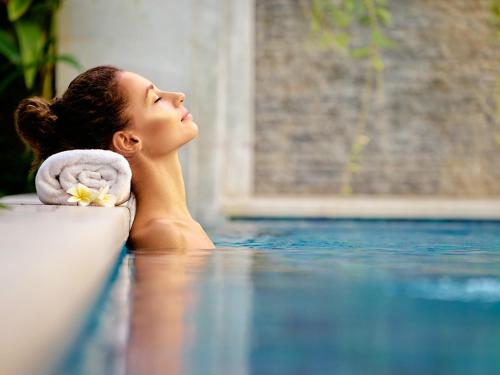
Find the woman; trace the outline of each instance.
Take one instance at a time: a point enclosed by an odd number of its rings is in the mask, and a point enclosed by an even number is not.
[[[136,198],[136,215],[130,234],[128,243],[133,248],[215,248],[203,229],[191,216],[187,208],[184,182],[178,154],[179,148],[197,136],[198,129],[191,116],[183,105],[185,94],[162,91],[142,76],[110,66],[99,66],[82,73],[72,81],[63,96],[50,101],[40,98],[23,99],[16,111],[16,128],[21,138],[31,146],[35,153],[34,168],[49,156],[60,151],[75,149],[108,149],[123,155],[129,162],[132,172],[132,189]]]

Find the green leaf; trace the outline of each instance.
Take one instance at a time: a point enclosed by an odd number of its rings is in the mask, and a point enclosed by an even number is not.
[[[345,0],[345,2],[344,4],[346,12],[348,12],[350,14],[354,14],[355,12],[355,5],[354,0]]]
[[[24,15],[30,6],[32,2],[32,0],[9,0],[7,3],[7,9],[8,17],[11,22],[17,21],[20,17]]]
[[[346,12],[337,7],[333,6],[330,10],[330,15],[334,25],[336,25],[341,28],[347,28],[349,25],[351,21],[351,17],[350,17],[349,13]]]
[[[347,49],[350,39],[349,34],[343,32],[335,35],[335,43],[339,46],[344,49]]]
[[[362,47],[358,48],[352,48],[350,51],[351,56],[354,58],[366,58],[370,55],[370,51],[369,48],[365,47]]]
[[[500,1],[498,0],[491,0],[490,3],[490,9],[492,13],[496,16],[500,16]]]
[[[359,156],[359,155],[368,143],[367,138],[366,136],[360,135],[356,140],[353,145],[352,148],[352,153],[355,155]]]
[[[320,18],[320,16],[323,10],[322,11],[322,7],[323,5],[321,0],[313,0],[311,10],[313,17],[318,18]]]
[[[351,162],[350,162],[347,169],[351,172],[353,173],[357,173],[361,171],[362,167],[359,163]]]
[[[352,13],[354,16],[359,18],[363,16],[366,12],[366,8],[365,3],[364,1],[356,0],[354,1],[353,2],[353,9]]]
[[[393,46],[393,42],[387,38],[379,31],[375,31],[372,33],[372,37],[375,44],[376,45],[379,47],[384,48]]]
[[[333,34],[328,32],[323,32],[325,33],[322,33],[319,39],[320,45],[323,47],[330,47],[336,45],[335,40],[335,38]]]
[[[380,72],[384,70],[384,64],[382,60],[379,56],[376,56],[372,57],[372,66],[373,66],[375,70]]]
[[[37,66],[43,50],[45,39],[45,34],[41,25],[31,20],[19,20],[14,25],[18,37],[20,48],[22,65],[24,70],[24,77],[26,86],[30,91],[33,87],[37,71]]]
[[[47,17],[53,16],[55,12],[56,12],[59,6],[60,5],[56,2],[52,2],[49,0],[44,0],[43,2],[37,1],[35,1],[29,10],[31,15]]]
[[[359,21],[361,25],[365,26],[369,26],[371,21],[369,16],[365,14],[359,17]]]
[[[71,66],[77,70],[81,70],[82,68],[81,64],[78,61],[75,57],[69,54],[59,54],[61,55],[56,55],[50,56],[43,61],[41,62],[44,64],[58,62],[58,61],[63,62]]]
[[[315,16],[313,15],[310,22],[311,32],[315,34],[319,33],[321,30],[321,25],[319,19]]]
[[[20,58],[18,49],[16,43],[14,39],[8,32],[4,30],[0,30],[0,53],[8,59],[11,63],[16,64],[20,63]]]
[[[385,8],[377,8],[376,13],[381,22],[385,25],[390,25],[392,20],[391,19],[391,13]]]

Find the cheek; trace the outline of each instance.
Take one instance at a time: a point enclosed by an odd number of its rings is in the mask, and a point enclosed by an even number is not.
[[[159,144],[169,142],[176,137],[177,129],[176,130],[177,124],[171,119],[163,118],[158,120],[151,123],[148,129],[148,137],[153,144]]]
[[[176,116],[173,114],[159,114],[161,115],[152,116],[148,119],[147,124],[147,132],[149,136],[156,137],[161,137],[162,135],[171,134],[175,133],[178,126],[177,121],[178,123]]]
[[[183,143],[183,133],[177,117],[173,116],[167,116],[163,115],[156,118],[151,118],[144,130],[146,147],[152,154],[160,154],[171,151],[174,149],[179,147]]]

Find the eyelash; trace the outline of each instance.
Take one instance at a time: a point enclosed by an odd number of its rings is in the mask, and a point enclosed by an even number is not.
[[[162,100],[162,97],[160,96],[153,102],[156,103],[161,100]]]

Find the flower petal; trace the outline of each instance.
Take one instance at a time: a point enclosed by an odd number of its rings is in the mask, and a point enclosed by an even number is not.
[[[105,187],[101,187],[98,193],[98,199],[104,199],[107,194],[108,190],[109,190],[109,186],[107,185],[103,186]]]
[[[98,198],[99,197],[99,193],[93,189],[89,189],[89,190],[87,195],[90,201],[92,201]]]
[[[75,196],[77,195],[77,190],[75,186],[72,187],[66,190],[67,193],[72,195]]]
[[[83,184],[79,183],[77,185],[77,190],[82,191],[89,191],[89,188]]]
[[[78,203],[79,205],[84,207],[89,205],[90,203],[90,201],[88,200],[82,199],[78,201]]]
[[[67,199],[67,202],[76,202],[80,201],[80,198],[75,196],[71,196],[71,197]]]
[[[113,202],[108,201],[101,201],[101,204],[99,204],[103,207],[112,207],[115,206],[111,203]]]
[[[107,194],[102,197],[101,196],[97,198],[95,202],[99,205],[101,206],[108,207],[114,207],[116,202],[116,197],[112,194]]]

